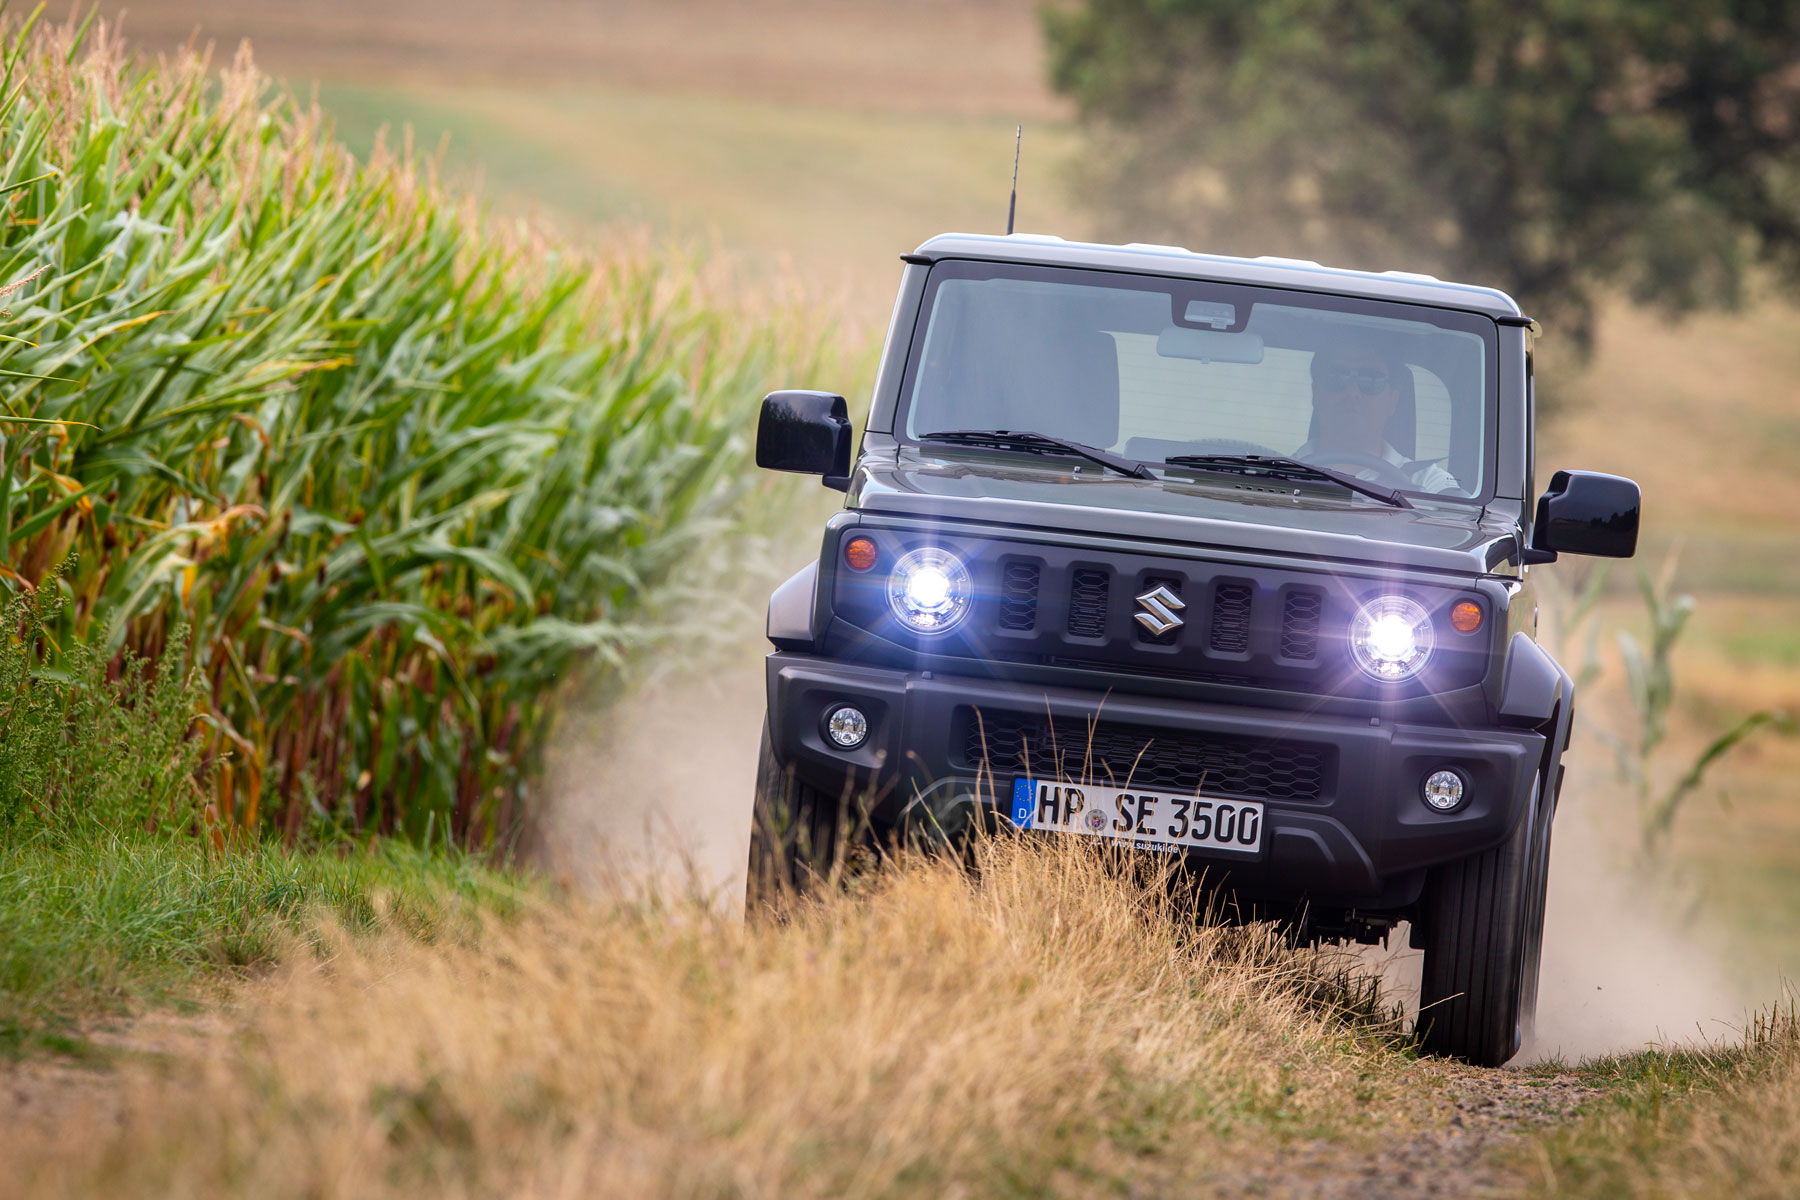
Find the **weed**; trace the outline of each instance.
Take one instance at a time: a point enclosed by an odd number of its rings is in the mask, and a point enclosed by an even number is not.
[[[159,670],[127,648],[110,661],[91,644],[68,638],[68,599],[62,588],[67,563],[32,590],[12,597],[0,609],[0,827],[11,835],[92,833],[127,829],[172,832],[190,830],[201,813],[197,802],[210,773],[202,768],[200,742],[191,732],[204,703],[197,675],[186,669],[187,628],[172,630]]]

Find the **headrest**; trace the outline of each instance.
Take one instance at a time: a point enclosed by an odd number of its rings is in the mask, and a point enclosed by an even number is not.
[[[1120,389],[1117,344],[1109,334],[1097,329],[1042,321],[1043,313],[1028,305],[972,305],[956,329],[955,342],[925,364],[915,398],[914,430],[919,433],[950,428],[1030,430],[1060,436],[1100,447],[1112,447],[1119,438]]]

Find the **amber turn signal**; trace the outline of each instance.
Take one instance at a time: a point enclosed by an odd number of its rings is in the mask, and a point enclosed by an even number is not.
[[[1473,601],[1464,600],[1456,603],[1451,609],[1450,620],[1453,627],[1459,632],[1466,634],[1476,632],[1484,621],[1481,607]]]
[[[844,557],[847,564],[855,571],[867,571],[876,564],[878,556],[877,548],[873,540],[867,537],[858,536],[849,540],[844,546]]]

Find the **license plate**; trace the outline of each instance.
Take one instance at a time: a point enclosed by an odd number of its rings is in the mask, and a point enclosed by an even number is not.
[[[1010,819],[1021,829],[1054,831],[1129,843],[1141,849],[1170,851],[1189,848],[1246,856],[1261,855],[1264,816],[1261,802],[1233,800],[1015,778]]]

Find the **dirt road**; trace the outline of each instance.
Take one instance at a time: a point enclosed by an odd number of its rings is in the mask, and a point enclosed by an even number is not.
[[[1575,1073],[1512,1068],[1493,1070],[1438,1065],[1430,1069],[1449,1073],[1447,1089],[1454,1098],[1454,1111],[1447,1125],[1369,1152],[1322,1141],[1289,1145],[1278,1157],[1211,1181],[1221,1194],[1318,1198],[1322,1200],[1365,1200],[1370,1197],[1439,1198],[1519,1195],[1525,1186],[1507,1163],[1507,1152],[1575,1116],[1580,1106],[1602,1095],[1605,1089]]]

